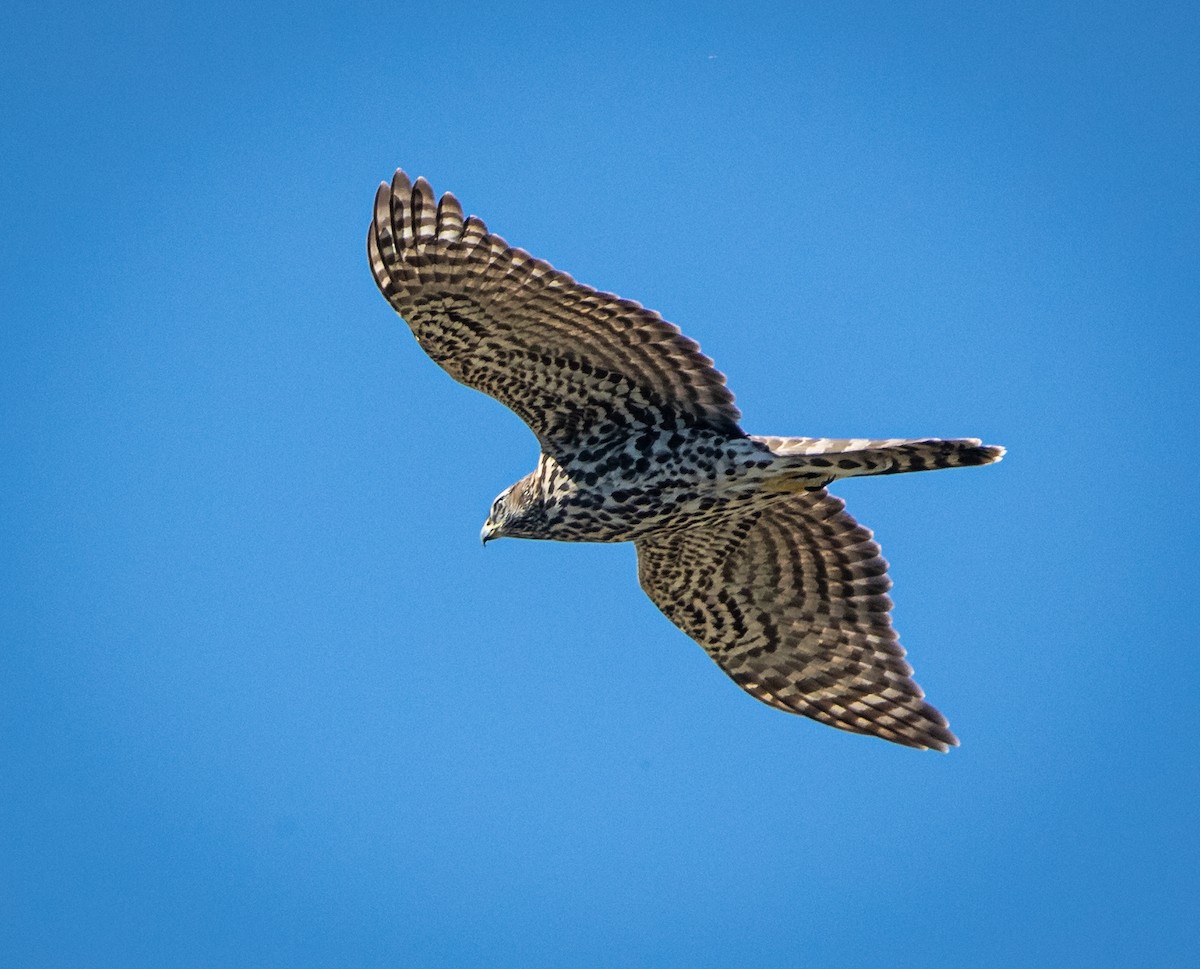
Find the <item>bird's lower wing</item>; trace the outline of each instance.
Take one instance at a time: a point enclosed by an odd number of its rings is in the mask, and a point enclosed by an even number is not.
[[[731,678],[752,695],[770,705],[844,730],[873,735],[910,747],[944,750],[958,743],[941,714],[925,701],[890,622],[887,565],[870,533],[845,512],[842,500],[821,491],[782,499],[765,510],[720,525],[686,530],[637,542],[640,585],[671,621],[702,645]]]
[[[390,185],[380,185],[367,242],[370,267],[379,289],[408,324],[425,352],[458,381],[490,395],[516,412],[530,426],[548,453],[557,454],[625,428],[670,426],[674,422],[708,426],[740,436],[739,415],[723,376],[680,329],[638,304],[576,283],[571,277],[509,245],[474,216],[465,219],[457,199],[447,193],[437,201],[427,181],[412,183],[399,171]]]

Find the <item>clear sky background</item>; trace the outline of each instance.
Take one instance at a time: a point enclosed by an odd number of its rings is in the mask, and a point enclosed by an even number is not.
[[[1200,137],[1200,20],[1195,3],[489,4],[424,4],[7,4],[0,16],[0,578],[0,962],[21,967],[1184,966],[1196,952],[1199,673],[1194,625]],[[916,752],[777,713],[745,696],[637,590],[633,548],[477,541],[491,498],[534,465],[536,441],[501,405],[455,384],[424,356],[371,283],[363,248],[374,188],[399,165],[456,194],[496,232],[587,282],[653,306],[701,342],[728,376],[751,432],[835,436],[979,436],[1010,449],[999,467],[851,482],[838,489],[893,562],[895,618],[923,686],[963,740],[949,756]]]

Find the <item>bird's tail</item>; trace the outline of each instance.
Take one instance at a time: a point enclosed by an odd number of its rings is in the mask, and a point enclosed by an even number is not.
[[[770,490],[801,492],[823,487],[831,481],[846,477],[903,473],[990,464],[1000,460],[1006,452],[1003,447],[984,445],[977,439],[849,439],[754,437],[755,441],[765,445],[779,458],[765,487]]]

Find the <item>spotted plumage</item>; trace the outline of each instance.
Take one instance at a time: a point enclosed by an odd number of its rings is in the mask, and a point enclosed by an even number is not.
[[[423,350],[457,380],[495,397],[518,414],[535,433],[543,450],[536,469],[496,497],[481,538],[513,537],[583,542],[635,542],[641,587],[669,619],[704,647],[731,678],[760,701],[834,726],[914,747],[945,750],[957,742],[940,713],[924,701],[890,622],[887,565],[869,531],[856,523],[824,486],[840,478],[986,464],[999,460],[1004,451],[972,439],[828,439],[749,436],[723,376],[678,328],[634,302],[584,286],[496,236],[475,216],[466,218],[452,194],[436,199],[428,182],[399,173],[377,193],[367,250],[377,287],[409,325]]]

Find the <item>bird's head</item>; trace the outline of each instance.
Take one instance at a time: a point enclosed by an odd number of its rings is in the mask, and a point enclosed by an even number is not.
[[[531,474],[512,485],[497,496],[481,531],[481,540],[484,545],[490,540],[503,537],[538,538],[545,524],[545,512]]]

